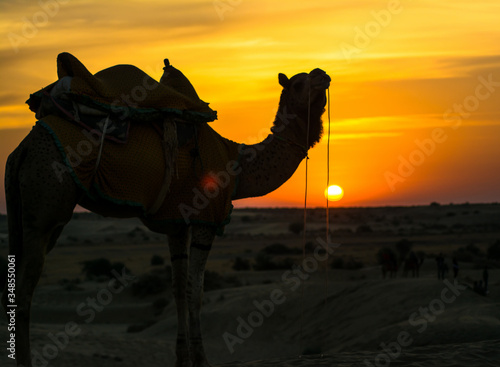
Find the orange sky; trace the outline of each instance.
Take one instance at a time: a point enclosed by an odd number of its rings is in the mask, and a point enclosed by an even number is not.
[[[34,116],[24,103],[29,94],[56,80],[56,55],[64,51],[74,54],[94,73],[115,64],[134,64],[158,80],[162,73],[162,60],[167,58],[190,78],[201,98],[218,111],[219,119],[211,124],[223,136],[239,142],[254,143],[268,131],[275,114],[281,89],[276,74],[283,72],[290,76],[319,67],[332,77],[331,93],[332,125],[330,166],[331,182],[345,188],[344,199],[333,205],[346,206],[398,205],[427,204],[431,202],[491,202],[500,199],[500,30],[498,26],[499,0],[475,2],[466,1],[354,0],[267,1],[261,0],[208,0],[138,1],[42,0],[38,2],[22,1],[0,3],[0,75],[3,87],[0,91],[0,149],[1,179],[0,212],[4,212],[3,173],[6,158],[34,123]],[[237,206],[301,206],[304,199],[304,167],[302,163],[292,179],[276,191],[264,197],[240,201]],[[310,152],[308,206],[323,206],[326,177],[326,138]],[[416,141],[428,148],[426,155]],[[461,115],[449,112],[461,108]]]

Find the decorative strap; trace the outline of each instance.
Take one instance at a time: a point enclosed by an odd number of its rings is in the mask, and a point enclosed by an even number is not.
[[[163,146],[165,165],[164,179],[161,188],[155,201],[147,213],[147,215],[155,215],[161,207],[169,191],[174,171],[174,167],[178,149],[177,142],[177,136],[176,123],[169,119],[164,119],[163,124]]]

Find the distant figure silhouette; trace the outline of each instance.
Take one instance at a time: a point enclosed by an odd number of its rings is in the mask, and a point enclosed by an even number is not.
[[[438,272],[438,279],[443,280],[444,280],[445,271],[445,267],[444,258],[442,253],[440,253],[438,257],[436,257],[437,266]]]
[[[453,259],[453,265],[454,279],[456,279],[458,274],[459,268],[458,263],[458,259],[457,261],[456,255]]]
[[[412,273],[412,277],[419,277],[419,269],[422,264],[424,260],[423,256],[419,259],[413,250],[409,255],[409,258],[405,261],[403,271],[403,276],[406,277],[408,276],[408,272],[411,271]]]

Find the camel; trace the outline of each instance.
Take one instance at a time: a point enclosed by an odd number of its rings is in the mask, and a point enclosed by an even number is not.
[[[410,254],[409,258],[404,261],[403,273],[403,277],[408,277],[409,272],[411,271],[412,277],[419,277],[419,270],[424,261],[424,257],[422,257],[418,258],[416,254],[412,251]]]
[[[210,367],[205,354],[200,327],[200,321],[205,265],[216,234],[213,227],[200,224],[179,223],[161,228],[127,208],[117,208],[106,201],[90,204],[84,200],[81,190],[70,178],[59,182],[51,167],[53,162],[63,163],[61,155],[48,131],[36,124],[28,135],[9,156],[6,167],[5,180],[9,234],[9,253],[16,256],[16,360],[17,366],[32,367],[29,334],[31,299],[42,272],[45,257],[53,248],[64,227],[70,220],[77,204],[98,214],[119,218],[128,217],[139,217],[146,226],[153,231],[167,235],[172,265],[172,287],[176,305],[178,320],[176,351],[176,367]],[[329,86],[331,79],[322,69],[315,69],[308,73],[301,73],[289,78],[283,74],[279,74],[279,83],[283,88],[276,117],[269,136],[262,142],[252,145],[245,145],[245,153],[239,163],[238,185],[232,200],[262,196],[275,190],[291,177],[311,147],[320,141],[323,130],[321,118],[326,104],[326,90]],[[2,303],[7,310],[7,287],[3,292]]]

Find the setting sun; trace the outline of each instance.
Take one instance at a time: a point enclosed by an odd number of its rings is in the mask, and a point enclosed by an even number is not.
[[[330,185],[325,191],[325,198],[326,196],[329,201],[338,201],[343,198],[344,193],[343,189],[340,186],[336,185]]]

